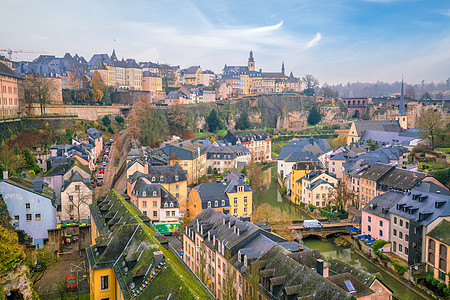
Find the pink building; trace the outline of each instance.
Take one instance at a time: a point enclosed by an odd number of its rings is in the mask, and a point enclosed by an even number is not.
[[[374,198],[362,209],[361,232],[363,234],[369,235],[377,239],[380,239],[388,241],[390,240],[389,234],[390,232],[390,215],[389,210],[399,202],[405,195],[399,192],[390,191],[380,195]]]
[[[19,76],[6,65],[1,62],[0,63],[0,118],[5,118],[17,116],[19,110],[18,89],[18,82]]]

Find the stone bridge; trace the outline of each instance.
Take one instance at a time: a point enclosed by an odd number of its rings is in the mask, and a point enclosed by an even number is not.
[[[340,234],[353,235],[354,233],[346,229],[354,227],[352,223],[331,223],[330,224],[326,224],[322,227],[303,228],[303,225],[293,225],[291,228],[295,231],[302,234],[303,238],[310,236],[316,236],[325,239],[333,235]]]

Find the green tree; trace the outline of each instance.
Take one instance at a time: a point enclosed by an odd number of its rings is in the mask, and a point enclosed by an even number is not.
[[[313,125],[315,125],[319,123],[322,117],[317,108],[315,107],[313,107],[310,112],[307,119],[308,124]]]
[[[30,170],[34,171],[35,175],[43,171],[41,169],[37,164],[36,158],[30,153],[29,149],[24,149],[22,153],[23,153],[23,157],[25,162],[25,167],[29,170]]]
[[[235,129],[240,130],[245,130],[250,128],[251,126],[249,118],[247,111],[243,111],[240,116],[236,122],[235,127]]]
[[[250,184],[253,190],[255,190],[259,189],[263,186],[262,175],[262,169],[260,165],[254,161],[252,160],[247,167],[248,179],[249,177]]]
[[[0,274],[4,274],[11,270],[16,266],[21,263],[25,260],[25,254],[22,249],[18,242],[18,238],[16,233],[12,231],[0,226]]]
[[[124,118],[122,116],[118,115],[114,117],[116,118],[115,119],[118,124],[120,124],[124,123]]]
[[[95,71],[92,78],[91,83],[93,98],[94,102],[99,102],[102,100],[104,93],[105,85],[103,81],[99,72]]]
[[[10,224],[11,219],[6,202],[5,202],[2,194],[0,194],[0,226],[5,228],[10,229],[12,228],[11,223]]]
[[[433,150],[435,147],[435,137],[441,126],[441,115],[439,111],[435,111],[432,109],[428,109],[421,114],[418,120],[418,127],[421,128],[424,132],[425,136],[424,137],[428,140],[430,141],[430,145]]]
[[[368,139],[366,143],[367,145],[368,147],[369,145],[370,150],[373,151],[379,148],[379,146],[377,144],[373,143],[372,139]]]
[[[107,115],[106,115],[102,118],[102,122],[105,126],[109,126],[111,124],[111,120],[109,116]]]
[[[215,133],[219,130],[223,128],[223,124],[219,118],[215,109],[214,109],[210,112],[209,116],[206,119],[206,123],[210,132],[214,132]]]

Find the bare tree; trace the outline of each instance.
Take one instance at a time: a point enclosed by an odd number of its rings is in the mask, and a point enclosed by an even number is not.
[[[227,269],[223,271],[225,275],[223,280],[222,291],[222,295],[221,299],[224,300],[232,300],[236,299],[236,272],[232,266],[228,265]]]
[[[358,199],[358,195],[352,191],[347,189],[347,185],[343,182],[339,182],[332,190],[329,197],[331,204],[335,205],[338,211],[339,210],[340,211],[346,209],[348,203],[353,203]]]
[[[77,189],[79,190],[76,190],[75,194],[69,194],[67,191],[66,193],[68,197],[69,201],[66,207],[65,208],[65,212],[69,215],[71,220],[73,220],[77,222],[80,222],[82,218],[82,209],[88,207],[91,203],[92,205],[92,194],[87,192],[83,192],[81,189]]]
[[[32,103],[39,103],[40,107],[41,114],[44,114],[46,105],[51,99],[51,98],[56,91],[56,87],[54,83],[51,78],[40,77],[33,73],[25,75],[22,83],[22,87],[24,91],[24,99],[27,104],[28,115],[31,113],[31,109]]]
[[[431,143],[431,147],[433,150],[435,146],[435,142],[434,142],[436,134],[439,130],[441,126],[442,121],[441,119],[441,115],[439,111],[435,111],[432,109],[428,109],[422,113],[418,120],[418,127],[422,129],[425,133],[425,138],[429,140]]]
[[[319,86],[319,82],[313,75],[307,74],[303,77],[302,76],[302,81],[305,85],[307,90],[308,89],[313,89]]]
[[[260,269],[261,269],[259,261],[255,261],[250,263],[250,265],[245,272],[246,272],[247,278],[248,287],[245,298],[251,300],[256,300],[258,299],[258,295],[260,279]]]

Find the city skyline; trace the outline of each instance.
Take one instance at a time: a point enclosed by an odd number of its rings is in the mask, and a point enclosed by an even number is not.
[[[111,53],[114,47],[119,58],[133,58],[137,61],[149,61],[179,65],[184,68],[194,65],[220,73],[224,65],[246,65],[249,51],[253,49],[257,70],[280,72],[283,60],[288,74],[292,71],[297,78],[310,73],[320,80],[321,85],[325,82],[332,84],[355,82],[398,81],[403,74],[407,82],[418,83],[422,80],[438,82],[445,81],[450,75],[450,5],[443,1],[421,1],[372,0],[368,1],[336,1],[332,3],[325,1],[268,1],[262,6],[256,1],[239,2],[235,1],[210,2],[206,1],[171,1],[160,3],[133,1],[126,5],[107,1],[67,3],[48,1],[36,3],[28,1],[6,1],[3,5],[6,11],[20,12],[21,16],[17,23],[17,14],[6,14],[5,22],[19,25],[0,28],[4,43],[2,49],[19,49],[40,51],[44,54],[62,56],[67,52],[83,56],[88,60],[96,53]],[[40,53],[24,54],[13,55],[14,60],[33,60]]]

